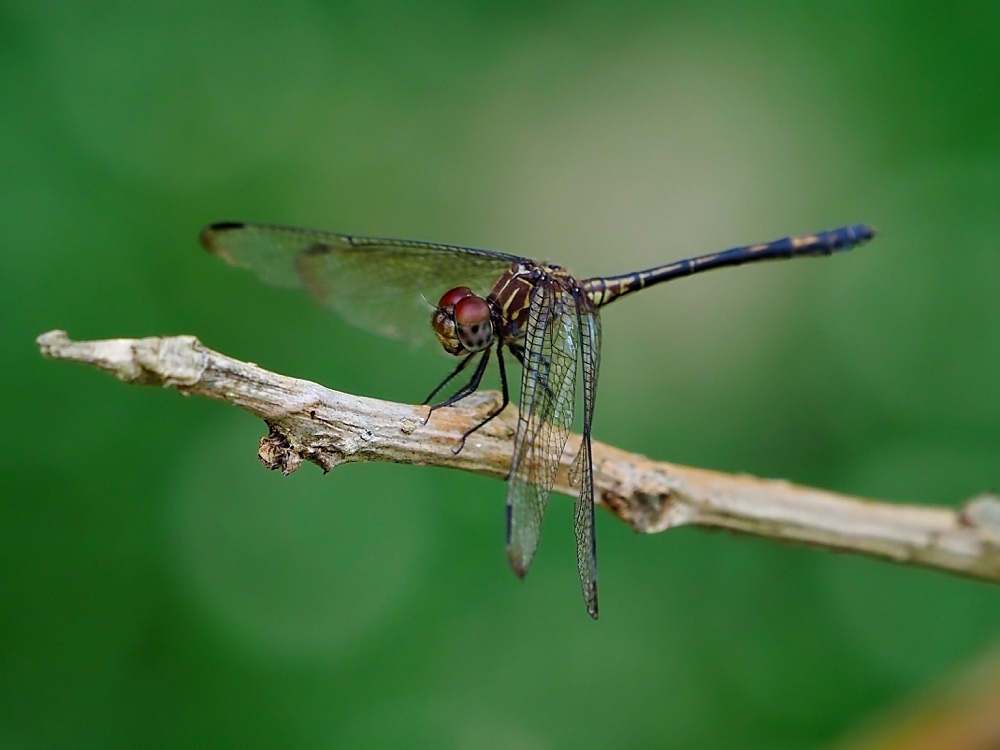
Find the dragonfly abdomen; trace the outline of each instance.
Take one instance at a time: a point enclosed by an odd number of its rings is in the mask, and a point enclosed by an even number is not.
[[[624,295],[659,283],[713,269],[761,261],[828,255],[853,248],[869,241],[875,236],[875,230],[868,225],[858,224],[809,235],[788,237],[773,241],[734,248],[720,252],[683,260],[642,271],[611,277],[596,277],[582,281],[581,286],[595,306],[603,306]]]

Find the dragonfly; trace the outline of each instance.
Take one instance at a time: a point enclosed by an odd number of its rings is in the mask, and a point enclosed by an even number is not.
[[[468,437],[503,411],[511,400],[504,352],[522,365],[518,419],[507,483],[506,510],[506,552],[511,569],[523,579],[537,550],[545,509],[574,420],[578,383],[582,378],[582,441],[567,473],[571,484],[580,487],[573,509],[578,573],[588,614],[598,618],[597,565],[594,508],[594,471],[591,436],[600,359],[601,329],[599,310],[619,298],[657,284],[709,270],[761,261],[828,255],[864,244],[876,235],[871,226],[859,224],[702,255],[637,272],[578,280],[561,266],[501,252],[429,242],[372,238],[275,225],[223,221],[206,227],[199,237],[206,250],[272,284],[306,289],[315,299],[360,328],[411,343],[433,335],[446,352],[461,359],[423,402],[428,405],[446,386],[475,363],[468,381],[427,413],[455,403],[477,391],[495,351],[501,383],[501,402],[460,438],[457,453]]]

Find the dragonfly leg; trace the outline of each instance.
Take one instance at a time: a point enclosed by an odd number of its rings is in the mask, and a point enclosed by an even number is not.
[[[422,405],[426,405],[458,374],[467,366],[477,353],[473,352],[461,360],[457,367],[435,387],[432,391],[422,403]],[[437,408],[442,405],[432,407],[432,409]]]
[[[469,430],[464,433],[462,437],[459,446],[452,451],[457,454],[463,449],[468,437],[481,428],[501,413],[510,402],[502,344],[498,343],[497,350],[497,355],[501,381],[502,401],[499,407],[490,412],[486,417]],[[488,358],[489,357],[484,357],[484,361]]]
[[[525,351],[524,347],[518,344],[511,344],[507,347],[517,360],[523,367],[524,361]]]
[[[453,404],[476,391],[480,384],[489,360],[489,350],[486,349],[470,381],[447,399],[437,404],[430,406],[428,414],[424,421],[425,425],[434,411]],[[473,353],[463,361],[455,371],[445,379],[445,383],[452,379],[457,373],[461,371],[476,353]],[[441,386],[435,389],[435,393],[440,390]]]

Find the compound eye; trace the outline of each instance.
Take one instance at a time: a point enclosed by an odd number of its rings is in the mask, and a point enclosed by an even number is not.
[[[447,291],[441,298],[438,304],[438,308],[453,307],[462,300],[472,295],[470,287],[460,286]]]
[[[469,295],[459,300],[455,306],[455,321],[457,326],[462,327],[472,327],[483,324],[489,320],[490,316],[490,311],[487,302],[483,299],[470,293]]]
[[[473,352],[482,351],[489,348],[493,341],[493,329],[489,305],[485,300],[475,295],[470,295],[460,300],[455,306],[454,317],[457,337],[466,350]]]

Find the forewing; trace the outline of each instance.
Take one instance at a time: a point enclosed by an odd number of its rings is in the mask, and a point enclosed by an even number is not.
[[[288,227],[239,223],[225,223],[211,226],[202,231],[201,241],[205,248],[234,265],[251,270],[262,280],[281,286],[303,288],[322,304],[333,309],[351,323],[367,330],[404,341],[415,342],[432,336],[430,317],[441,295],[455,286],[467,286],[482,296],[486,295],[499,275],[513,262],[519,260],[516,256],[456,246],[399,240],[366,238]]]
[[[596,543],[594,512],[594,487],[591,430],[599,369],[601,329],[599,317],[587,298],[581,294],[578,298],[577,320],[580,337],[580,360],[583,382],[583,431],[581,445],[570,472],[571,483],[579,485],[579,493],[574,510],[575,532],[579,574],[583,596],[590,615],[596,619],[598,614]]]
[[[555,280],[537,285],[532,295],[526,336],[519,419],[508,485],[507,504],[507,551],[510,565],[520,577],[527,572],[536,550],[546,503],[554,483],[560,460],[573,420],[576,372],[580,341],[574,300]]]

